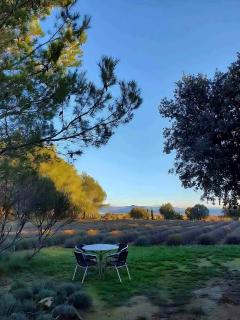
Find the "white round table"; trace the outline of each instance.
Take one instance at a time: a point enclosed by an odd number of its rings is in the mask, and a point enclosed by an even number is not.
[[[112,244],[93,244],[89,245],[86,245],[82,247],[85,251],[91,251],[97,254],[98,255],[99,267],[99,273],[102,274],[103,268],[103,260],[104,254],[110,251],[116,250],[118,249],[118,245]]]
[[[102,252],[116,250],[118,249],[118,246],[114,244],[94,244],[90,245],[87,245],[83,246],[83,249],[87,251]]]

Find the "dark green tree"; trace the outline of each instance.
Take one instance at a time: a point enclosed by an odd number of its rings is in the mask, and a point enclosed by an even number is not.
[[[109,57],[103,57],[98,64],[100,77],[98,85],[87,79],[85,71],[81,69],[82,46],[86,40],[86,31],[89,27],[90,19],[86,16],[82,16],[74,12],[73,5],[77,2],[73,0],[47,0],[15,1],[1,0],[0,5],[0,145],[0,155],[20,154],[33,147],[38,146],[61,145],[61,151],[71,157],[81,154],[86,147],[91,146],[99,147],[107,143],[119,125],[128,123],[133,117],[135,111],[140,105],[142,101],[137,84],[133,81],[126,82],[118,79],[116,74],[117,60]],[[41,26],[41,20],[51,15],[51,28],[45,34]],[[55,13],[57,13],[54,23],[52,23]]]
[[[201,220],[207,218],[209,215],[209,211],[207,207],[203,205],[199,204],[196,204],[195,206],[191,208],[187,208],[185,211],[185,213],[188,219],[191,220]]]
[[[238,220],[240,217],[240,206],[236,206],[229,208],[225,207],[223,208],[223,212],[225,216],[229,217],[235,220]]]
[[[154,213],[152,208],[151,211],[151,219],[154,220]]]
[[[149,219],[149,213],[145,208],[137,207],[133,207],[130,212],[129,214],[131,218],[136,219]]]
[[[175,211],[174,208],[170,203],[165,203],[167,204],[163,204],[159,209],[160,214],[164,217],[165,220],[176,220],[174,219],[181,220],[183,218],[181,214]]]
[[[211,79],[201,74],[195,75],[185,75],[181,80],[177,82],[173,99],[162,99],[160,106],[160,114],[171,122],[170,127],[164,130],[165,145],[164,150],[167,153],[176,152],[174,167],[172,171],[178,175],[184,187],[203,191],[202,198],[212,201],[218,199],[226,206],[233,206],[238,204],[240,199],[240,55],[238,55],[237,60],[231,64],[226,72],[221,72],[217,71]]]

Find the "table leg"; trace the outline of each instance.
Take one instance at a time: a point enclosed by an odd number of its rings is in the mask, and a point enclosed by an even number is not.
[[[99,253],[99,271],[100,279],[102,277],[103,271],[103,253],[101,250]]]

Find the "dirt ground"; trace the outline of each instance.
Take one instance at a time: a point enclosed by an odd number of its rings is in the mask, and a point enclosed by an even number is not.
[[[105,320],[109,319],[120,320],[240,320],[240,276],[237,270],[237,274],[233,269],[232,272],[226,274],[226,279],[213,279],[207,283],[205,287],[197,289],[193,292],[192,299],[185,305],[176,307],[175,305],[169,306],[163,310],[162,308],[151,303],[151,301],[145,296],[136,296],[130,299],[126,306],[118,307],[112,310],[99,310],[88,314],[86,320]],[[235,262],[228,268],[231,269]]]

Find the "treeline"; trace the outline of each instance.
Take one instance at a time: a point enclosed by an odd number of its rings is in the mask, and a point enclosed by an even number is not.
[[[185,209],[184,215],[176,211],[171,203],[164,203],[159,209],[159,214],[155,214],[152,209],[148,209],[140,207],[133,207],[129,213],[115,214],[109,212],[102,216],[103,219],[108,220],[131,219],[136,219],[157,220],[204,220],[209,218],[209,210],[206,206],[199,204],[194,205],[193,207],[189,207]],[[223,208],[223,216],[228,217],[234,219],[239,219],[240,215],[240,208],[231,209]]]

